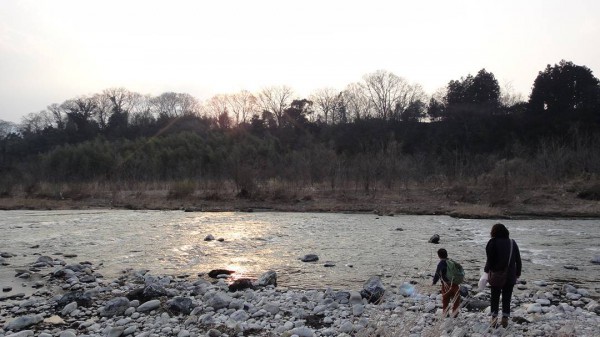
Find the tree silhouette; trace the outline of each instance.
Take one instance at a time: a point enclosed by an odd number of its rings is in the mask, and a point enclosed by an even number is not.
[[[540,71],[534,83],[529,102],[529,111],[538,118],[548,119],[552,121],[569,121],[582,120],[588,122],[598,123],[600,112],[600,86],[598,78],[594,77],[591,70],[584,66],[578,66],[569,61],[561,60],[559,64],[548,65],[544,71]]]
[[[449,82],[445,98],[446,108],[446,118],[461,118],[475,114],[484,114],[489,115],[497,113],[500,106],[500,87],[492,72],[488,72],[484,69],[481,69],[474,78],[471,74],[459,80],[453,80]]]

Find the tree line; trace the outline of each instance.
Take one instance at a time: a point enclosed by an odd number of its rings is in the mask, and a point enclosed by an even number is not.
[[[144,95],[121,88],[111,88],[97,94],[77,97],[24,117],[20,126],[0,120],[0,166],[2,194],[8,194],[15,184],[33,184],[37,182],[73,182],[174,181],[187,179],[199,182],[232,181],[240,192],[253,193],[272,180],[285,182],[291,186],[309,186],[317,184],[333,189],[356,188],[369,193],[379,189],[394,189],[414,183],[422,184],[469,179],[490,181],[511,174],[513,182],[520,178],[526,183],[558,181],[583,175],[594,177],[600,172],[599,138],[600,114],[600,83],[589,68],[563,61],[540,70],[527,101],[501,88],[494,75],[484,69],[451,82],[443,89],[428,97],[421,87],[387,71],[375,71],[340,91],[329,88],[317,90],[306,98],[297,97],[291,88],[284,86],[266,88],[257,93],[245,91],[226,95],[217,95],[202,103],[189,94],[168,92],[157,96]]]

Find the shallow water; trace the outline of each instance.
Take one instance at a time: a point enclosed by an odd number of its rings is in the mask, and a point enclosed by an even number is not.
[[[0,286],[14,281],[14,270],[36,260],[38,254],[62,258],[68,263],[87,261],[102,265],[98,270],[107,278],[116,277],[124,268],[147,269],[156,274],[194,275],[218,268],[235,269],[237,277],[255,277],[268,270],[277,271],[279,286],[298,288],[360,289],[365,280],[374,275],[383,276],[384,282],[398,284],[414,278],[424,283],[437,264],[436,249],[447,248],[451,257],[462,263],[467,272],[467,282],[476,283],[485,260],[485,245],[489,237],[489,230],[496,220],[469,220],[440,216],[378,216],[370,214],[294,213],[267,212],[245,213],[189,213],[174,211],[93,210],[89,211],[2,211],[0,219],[0,252],[10,252],[19,256],[5,259],[10,265],[0,267]],[[595,293],[600,274],[600,266],[590,262],[593,256],[600,254],[600,220],[502,220],[520,247],[523,263],[523,279],[527,281],[572,282]],[[317,254],[320,260],[315,263],[303,263],[298,258],[306,254]],[[439,245],[426,243],[436,232],[442,238]],[[225,241],[203,241],[209,233]],[[57,254],[76,254],[77,258],[65,258]],[[334,262],[335,267],[323,267],[326,261]]]

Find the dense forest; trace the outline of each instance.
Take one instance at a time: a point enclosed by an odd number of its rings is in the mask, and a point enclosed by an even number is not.
[[[188,195],[197,191],[228,191],[240,198],[259,198],[269,192],[313,188],[332,191],[351,191],[368,194],[383,191],[399,191],[410,186],[449,186],[461,183],[476,185],[499,191],[517,185],[524,188],[579,179],[595,182],[600,171],[600,83],[589,68],[563,61],[540,70],[527,100],[501,88],[493,74],[485,70],[449,82],[446,88],[428,96],[421,87],[389,72],[381,71],[365,75],[360,82],[349,84],[344,90],[322,89],[305,98],[296,97],[292,89],[284,86],[266,88],[257,93],[243,92],[215,96],[202,103],[189,94],[168,92],[157,96],[144,95],[121,88],[108,89],[98,94],[77,97],[24,117],[19,125],[0,120],[0,195],[8,197],[18,192],[30,195],[67,193],[62,186],[94,183],[120,189],[143,184],[169,183],[172,195]],[[44,190],[43,186],[54,186],[52,191]]]

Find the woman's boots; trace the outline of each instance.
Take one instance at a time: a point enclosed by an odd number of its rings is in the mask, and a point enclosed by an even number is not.
[[[499,322],[497,317],[492,317],[491,320],[490,326],[493,328],[498,328],[501,324],[503,328],[506,328],[508,326],[509,322],[509,317],[505,317],[503,316],[500,323]]]

